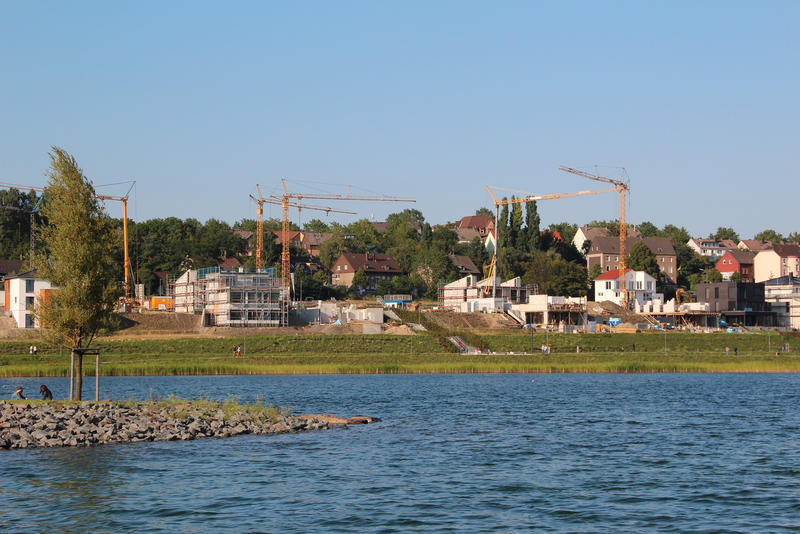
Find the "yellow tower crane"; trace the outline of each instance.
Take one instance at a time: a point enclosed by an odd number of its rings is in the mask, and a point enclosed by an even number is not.
[[[121,201],[123,206],[123,242],[124,264],[124,277],[125,299],[126,303],[132,302],[130,291],[130,285],[131,268],[128,247],[128,230],[127,203],[130,192],[134,188],[136,181],[131,181],[132,185],[124,196],[103,195],[95,194],[94,197],[102,201],[110,200],[117,201]],[[5,183],[0,183],[0,187],[22,190],[29,190],[46,193],[46,188]]]
[[[263,216],[263,203],[280,205],[282,213],[282,222],[281,239],[282,243],[281,264],[281,273],[284,287],[288,287],[290,275],[289,222],[289,208],[294,207],[299,210],[306,209],[313,209],[321,211],[353,214],[355,212],[334,209],[326,207],[302,205],[302,199],[352,201],[378,201],[415,202],[415,199],[384,196],[354,196],[349,193],[344,195],[290,193],[287,187],[286,180],[282,178],[281,180],[284,192],[280,195],[271,195],[267,198],[263,197],[259,191],[259,198],[252,197],[259,206],[259,215]],[[258,258],[263,254],[263,240],[262,247],[257,249],[257,267],[259,262]],[[258,227],[259,234],[263,234],[263,222]],[[263,265],[263,258],[260,263]]]
[[[584,177],[595,181],[612,184],[613,190],[619,194],[619,252],[620,256],[619,267],[619,280],[618,284],[621,292],[623,307],[627,310],[629,306],[628,289],[625,283],[627,227],[626,220],[626,196],[629,189],[628,184],[620,180],[616,180],[578,170],[560,165],[559,170]]]
[[[619,192],[621,196],[620,229],[620,255],[620,280],[623,301],[627,308],[627,290],[624,283],[624,274],[625,266],[624,255],[626,234],[623,229],[625,218],[624,206],[625,200],[625,193],[628,189],[628,185],[623,182],[593,175],[565,167],[559,167],[559,169],[581,175],[598,181],[611,183],[616,187],[599,190],[586,190],[574,192],[537,195],[532,193],[493,186],[494,189],[518,193],[525,195],[518,198],[499,200],[490,186],[486,186],[494,202],[496,208],[495,231],[498,231],[499,209],[500,205],[507,205],[545,200],[576,197],[614,192]],[[496,244],[492,264],[496,268],[499,243],[499,236],[496,235]],[[494,299],[496,291],[495,287],[496,283],[493,279],[492,284],[492,296]]]

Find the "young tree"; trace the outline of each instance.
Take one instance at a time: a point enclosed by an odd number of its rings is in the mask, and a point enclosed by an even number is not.
[[[111,219],[104,215],[96,198],[94,190],[73,157],[61,148],[53,147],[47,190],[42,210],[50,224],[39,229],[39,235],[48,248],[48,254],[37,255],[36,264],[40,276],[49,280],[56,289],[46,301],[40,302],[34,313],[40,323],[47,326],[46,333],[56,344],[70,346],[75,354],[76,380],[73,398],[81,400],[83,349],[88,348],[100,329],[114,329],[119,319],[113,310],[120,292],[117,282],[117,267],[112,260],[115,238]]]
[[[357,271],[352,280],[352,286],[360,288],[365,289],[369,286],[369,281],[367,276],[364,271]]]
[[[711,283],[715,283],[722,282],[722,276],[720,272],[715,268],[711,268],[706,270],[703,274],[703,278],[705,282]]]

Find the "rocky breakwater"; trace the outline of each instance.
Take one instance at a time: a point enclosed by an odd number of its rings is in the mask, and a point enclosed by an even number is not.
[[[331,426],[371,422],[377,419],[362,417],[347,419],[326,415],[299,416],[283,413],[271,406],[222,404],[207,401],[154,403],[148,402],[53,403],[0,401],[0,449],[43,447],[91,446],[96,444],[156,441],[188,440],[209,437],[219,438],[247,434],[273,434],[327,429]]]

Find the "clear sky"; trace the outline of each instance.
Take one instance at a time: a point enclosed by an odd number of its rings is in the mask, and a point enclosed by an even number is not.
[[[417,204],[354,202],[334,206],[359,212],[358,216],[303,212],[301,222],[314,217],[347,223],[363,216],[383,220],[388,213],[414,206],[433,224],[455,220],[491,203],[485,184],[542,194],[596,188],[602,185],[556,170],[562,164],[616,177],[625,166],[631,186],[628,221],[683,225],[695,236],[706,236],[720,226],[732,226],[744,238],[769,227],[785,235],[800,229],[797,207],[800,142],[800,2],[685,1],[363,2],[38,1],[4,0],[0,2],[0,181],[44,186],[50,145],[60,146],[72,153],[96,186],[136,179],[130,214],[136,220],[170,216],[235,221],[256,216],[250,196],[259,182],[264,193],[277,192],[283,176],[295,193],[342,193],[408,196]],[[616,194],[540,202],[542,224],[617,218]],[[125,185],[97,188],[108,194],[125,194]],[[265,207],[265,216],[279,217],[281,209]],[[120,216],[120,206],[109,205],[110,213]]]

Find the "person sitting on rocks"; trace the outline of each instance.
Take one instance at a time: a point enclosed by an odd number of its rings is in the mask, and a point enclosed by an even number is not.
[[[40,391],[42,395],[42,400],[53,400],[53,396],[52,393],[46,385],[42,384],[40,387]]]
[[[27,400],[27,396],[26,398],[23,394],[23,389],[22,387],[18,387],[15,393],[20,399]]]

